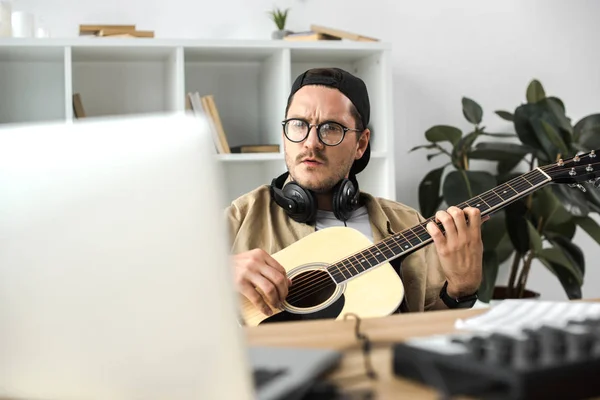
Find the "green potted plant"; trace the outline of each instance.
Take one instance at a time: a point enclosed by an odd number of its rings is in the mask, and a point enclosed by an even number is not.
[[[497,116],[512,123],[514,133],[488,132],[483,124],[483,109],[478,103],[467,97],[462,97],[462,113],[473,129],[465,134],[458,128],[447,125],[435,125],[425,132],[427,144],[414,147],[410,152],[419,149],[433,150],[428,159],[442,155],[449,158],[448,162],[428,172],[419,184],[419,205],[421,213],[426,217],[434,214],[436,210],[459,204],[531,170],[573,157],[580,153],[600,149],[600,113],[589,115],[573,124],[566,114],[564,103],[557,97],[547,96],[541,83],[534,79],[529,84],[526,91],[526,101],[512,111],[494,111]],[[581,288],[585,273],[585,257],[583,251],[571,241],[578,226],[600,244],[600,227],[590,215],[600,212],[600,191],[591,183],[586,182],[575,187],[551,184],[505,206],[482,225],[482,238],[484,246],[483,267],[483,282],[479,292],[483,302],[496,299],[534,297],[539,295],[527,289],[529,273],[536,260],[550,270],[560,282],[569,299],[582,298]],[[499,266],[505,262],[511,266],[507,287],[495,286]],[[491,162],[489,168],[472,169],[472,160]]]
[[[289,9],[281,10],[278,7],[273,10],[268,12],[272,21],[276,24],[277,30],[272,33],[272,39],[282,39],[291,32],[285,29],[287,19],[289,11]]]

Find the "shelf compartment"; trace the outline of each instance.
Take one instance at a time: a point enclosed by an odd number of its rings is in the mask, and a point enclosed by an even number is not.
[[[177,86],[181,78],[178,69],[181,60],[180,47],[122,46],[73,46],[72,51],[72,93],[79,93],[87,116],[101,116],[160,113],[174,111],[182,111],[184,102],[182,88]]]
[[[218,111],[229,146],[269,144],[282,145],[282,132],[280,123],[283,119],[289,85],[289,50],[265,47],[238,48],[234,47],[217,48],[203,47],[184,47],[185,80],[185,93],[198,92],[200,96],[212,95]]]
[[[6,45],[8,46],[0,46],[0,86],[1,90],[0,103],[0,124],[6,124],[65,121],[66,117],[64,104],[65,92],[65,48],[60,46],[45,47],[41,46],[31,46],[21,47]]]

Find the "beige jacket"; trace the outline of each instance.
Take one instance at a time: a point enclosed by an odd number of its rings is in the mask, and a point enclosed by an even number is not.
[[[268,185],[263,185],[233,201],[226,211],[226,216],[228,220],[232,255],[259,247],[271,255],[315,231],[315,227],[307,224],[299,223],[288,217],[283,210],[271,199]],[[405,303],[401,306],[402,311],[418,312],[429,310],[439,298],[439,293],[445,281],[434,245],[430,244],[412,253],[402,260],[401,268],[393,260],[391,263],[400,275],[405,288]],[[361,191],[361,201],[367,207],[374,239],[376,243],[390,235],[390,231],[397,232],[410,228],[425,220],[417,211],[405,205],[385,199],[374,197]]]

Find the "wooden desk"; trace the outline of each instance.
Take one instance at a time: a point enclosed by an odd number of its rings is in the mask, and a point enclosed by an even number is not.
[[[392,372],[392,359],[391,344],[413,337],[453,332],[456,319],[474,316],[484,312],[488,309],[471,309],[469,310],[452,310],[394,315],[382,318],[361,320],[361,332],[367,336],[373,344],[371,355],[371,363],[378,376],[378,380],[371,380],[366,376],[363,355],[354,331],[356,322],[355,318],[350,318],[345,321],[325,320],[268,324],[263,326],[245,328],[248,342],[252,345],[289,346],[334,348],[345,351],[340,366],[325,377],[347,390],[366,388],[372,389],[377,399],[437,399],[440,395],[434,390],[407,380],[395,377]],[[600,301],[600,299],[590,299],[585,301]]]

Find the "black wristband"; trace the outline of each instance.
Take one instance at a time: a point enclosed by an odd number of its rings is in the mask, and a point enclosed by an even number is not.
[[[451,309],[470,308],[475,304],[478,298],[478,291],[470,295],[455,298],[448,295],[447,291],[448,281],[446,281],[440,292],[440,297],[446,306]]]

